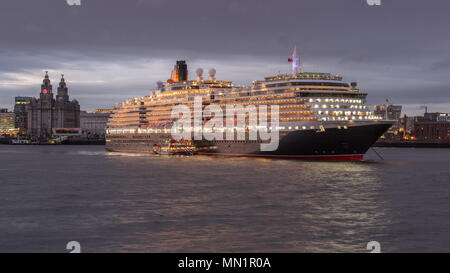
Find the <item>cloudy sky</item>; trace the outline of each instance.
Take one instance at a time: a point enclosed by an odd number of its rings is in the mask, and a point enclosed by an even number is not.
[[[141,0],[81,0],[82,6],[68,6],[65,0],[2,0],[0,11],[0,108],[12,108],[15,95],[38,96],[44,72],[48,69],[55,90],[61,74],[65,74],[71,98],[77,99],[85,111],[100,107],[111,107],[127,98],[147,95],[158,80],[167,80],[176,59],[186,59],[192,76],[197,67],[217,69],[217,79],[231,80],[237,85],[247,85],[253,80],[281,72],[290,72],[287,60],[295,44],[300,51],[304,71],[330,72],[343,75],[346,81],[357,81],[362,90],[369,93],[368,101],[370,105],[383,103],[387,97],[392,103],[404,105],[408,114],[421,114],[420,106],[427,105],[431,111],[450,111],[450,16],[450,0],[382,0],[382,6],[369,6],[365,0]]]

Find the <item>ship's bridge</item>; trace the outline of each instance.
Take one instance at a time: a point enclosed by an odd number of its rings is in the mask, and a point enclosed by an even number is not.
[[[342,81],[342,76],[338,75],[333,75],[330,73],[307,72],[302,72],[293,75],[291,74],[283,74],[269,77],[265,77],[265,81],[267,82],[272,81],[286,81],[295,79],[320,80]]]
[[[342,76],[338,75],[333,75],[329,73],[303,72],[295,74],[290,75],[288,74],[284,74],[267,77],[266,76],[264,80],[254,81],[252,85],[252,89],[270,89],[289,88],[293,88],[297,87],[299,91],[300,90],[311,90],[334,91],[344,91],[359,92],[360,90],[356,88],[356,83],[349,84],[343,81]]]

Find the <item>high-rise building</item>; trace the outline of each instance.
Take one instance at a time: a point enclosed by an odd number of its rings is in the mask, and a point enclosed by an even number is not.
[[[381,137],[382,140],[401,140],[404,136],[404,126],[401,115],[402,107],[401,105],[392,105],[388,104],[386,105],[378,105],[374,106],[374,115],[381,117],[388,120],[394,120],[396,121]]]
[[[14,114],[15,118],[15,128],[18,128],[20,133],[22,134],[26,134],[27,122],[26,106],[30,103],[32,97],[27,97],[19,96],[15,98]]]
[[[376,116],[380,116],[384,118],[384,119],[393,120],[399,120],[401,117],[402,106],[400,105],[378,105],[374,106],[374,113]]]
[[[47,72],[41,86],[40,99],[33,98],[26,107],[28,127],[27,127],[29,136],[34,139],[41,138],[48,138],[52,136],[53,129],[58,128],[80,128],[80,106],[77,100],[69,100],[68,90],[63,74],[57,90],[56,100],[54,97],[51,82]]]
[[[14,125],[14,113],[12,112],[8,112],[8,110],[6,109],[0,109],[0,136],[14,136],[17,134],[17,130]]]

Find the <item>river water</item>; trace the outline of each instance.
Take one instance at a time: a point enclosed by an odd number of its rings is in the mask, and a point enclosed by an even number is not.
[[[104,146],[18,146],[0,145],[0,252],[68,252],[65,245],[70,241],[79,241],[83,252],[367,252],[366,243],[374,240],[380,243],[382,252],[450,252],[450,149],[376,148],[385,160],[381,160],[370,150],[364,162],[324,162],[245,158],[139,156],[104,152]]]

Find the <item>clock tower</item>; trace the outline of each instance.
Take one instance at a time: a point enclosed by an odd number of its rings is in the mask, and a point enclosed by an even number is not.
[[[52,87],[51,82],[48,75],[48,71],[46,71],[46,74],[44,78],[43,83],[41,86],[41,91],[40,95],[41,99],[49,98],[53,98]]]
[[[62,74],[61,80],[59,84],[59,86],[57,90],[57,94],[56,99],[58,102],[67,102],[69,101],[68,90],[64,77],[64,74]]]

